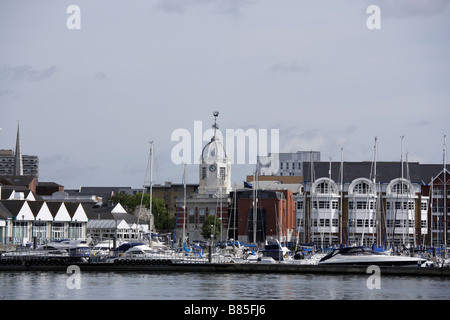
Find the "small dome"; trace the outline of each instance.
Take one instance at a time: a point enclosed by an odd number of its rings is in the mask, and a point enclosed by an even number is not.
[[[202,162],[205,163],[212,163],[219,159],[222,160],[226,158],[227,158],[226,150],[225,149],[223,145],[220,141],[216,136],[213,136],[208,144],[205,145],[202,152]]]

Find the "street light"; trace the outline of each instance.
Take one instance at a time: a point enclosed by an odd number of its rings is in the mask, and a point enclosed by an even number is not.
[[[212,261],[212,253],[213,237],[213,231],[214,225],[211,225],[210,228],[210,240],[209,253],[208,258],[210,264]]]

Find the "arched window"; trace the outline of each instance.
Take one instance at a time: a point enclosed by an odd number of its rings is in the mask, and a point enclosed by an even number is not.
[[[391,193],[398,194],[405,194],[409,192],[409,186],[407,183],[403,182],[398,182],[393,185],[391,189]]]
[[[313,192],[317,194],[329,194],[329,193],[333,194],[337,194],[337,187],[331,179],[331,181],[327,178],[319,178],[315,183],[313,187]]]
[[[358,194],[368,194],[370,191],[370,187],[368,183],[366,182],[361,181],[354,186],[353,193]]]
[[[315,192],[318,193],[328,193],[329,191],[329,183],[324,181],[324,182],[319,183],[316,187]]]

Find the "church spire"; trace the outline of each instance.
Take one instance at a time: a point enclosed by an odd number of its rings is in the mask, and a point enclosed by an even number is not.
[[[16,143],[15,158],[14,173],[16,176],[20,176],[23,175],[23,163],[21,147],[20,136],[19,128],[19,124],[18,122],[17,133]]]

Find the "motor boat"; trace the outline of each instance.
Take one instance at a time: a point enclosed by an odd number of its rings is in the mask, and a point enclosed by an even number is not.
[[[262,252],[263,257],[273,258],[276,261],[282,261],[286,260],[291,257],[290,256],[290,250],[284,246],[282,246],[278,240],[273,238],[269,239],[267,239],[264,248],[261,252]]]
[[[137,245],[132,247],[123,253],[122,257],[135,258],[148,258],[153,257],[156,253],[157,255],[157,251],[153,249],[146,245]]]
[[[114,247],[114,241],[112,240],[105,240],[107,241],[102,241],[96,244],[92,249],[92,254],[95,256],[109,256],[112,249],[113,251]]]
[[[58,250],[66,250],[71,257],[80,257],[87,258],[91,255],[91,250],[86,240],[82,239],[75,240],[64,240],[54,241],[47,244],[42,247],[47,250],[50,248],[54,248]]]
[[[7,252],[2,254],[2,257],[9,258],[27,258],[44,257],[42,258],[49,257],[69,257],[69,252],[65,249],[61,248],[50,245],[44,245],[34,249],[22,250]]]
[[[349,266],[354,265],[362,265],[369,266],[367,265],[390,266],[421,266],[426,260],[422,258],[418,257],[397,256],[393,255],[386,255],[378,252],[367,247],[359,246],[355,247],[350,247],[335,249],[328,254],[319,261],[319,265],[345,265]]]
[[[50,259],[87,262],[91,251],[86,241],[81,239],[77,240],[56,240],[40,246],[33,250],[14,251],[3,254],[1,258],[15,258],[28,260],[29,259],[38,259],[43,260]]]

